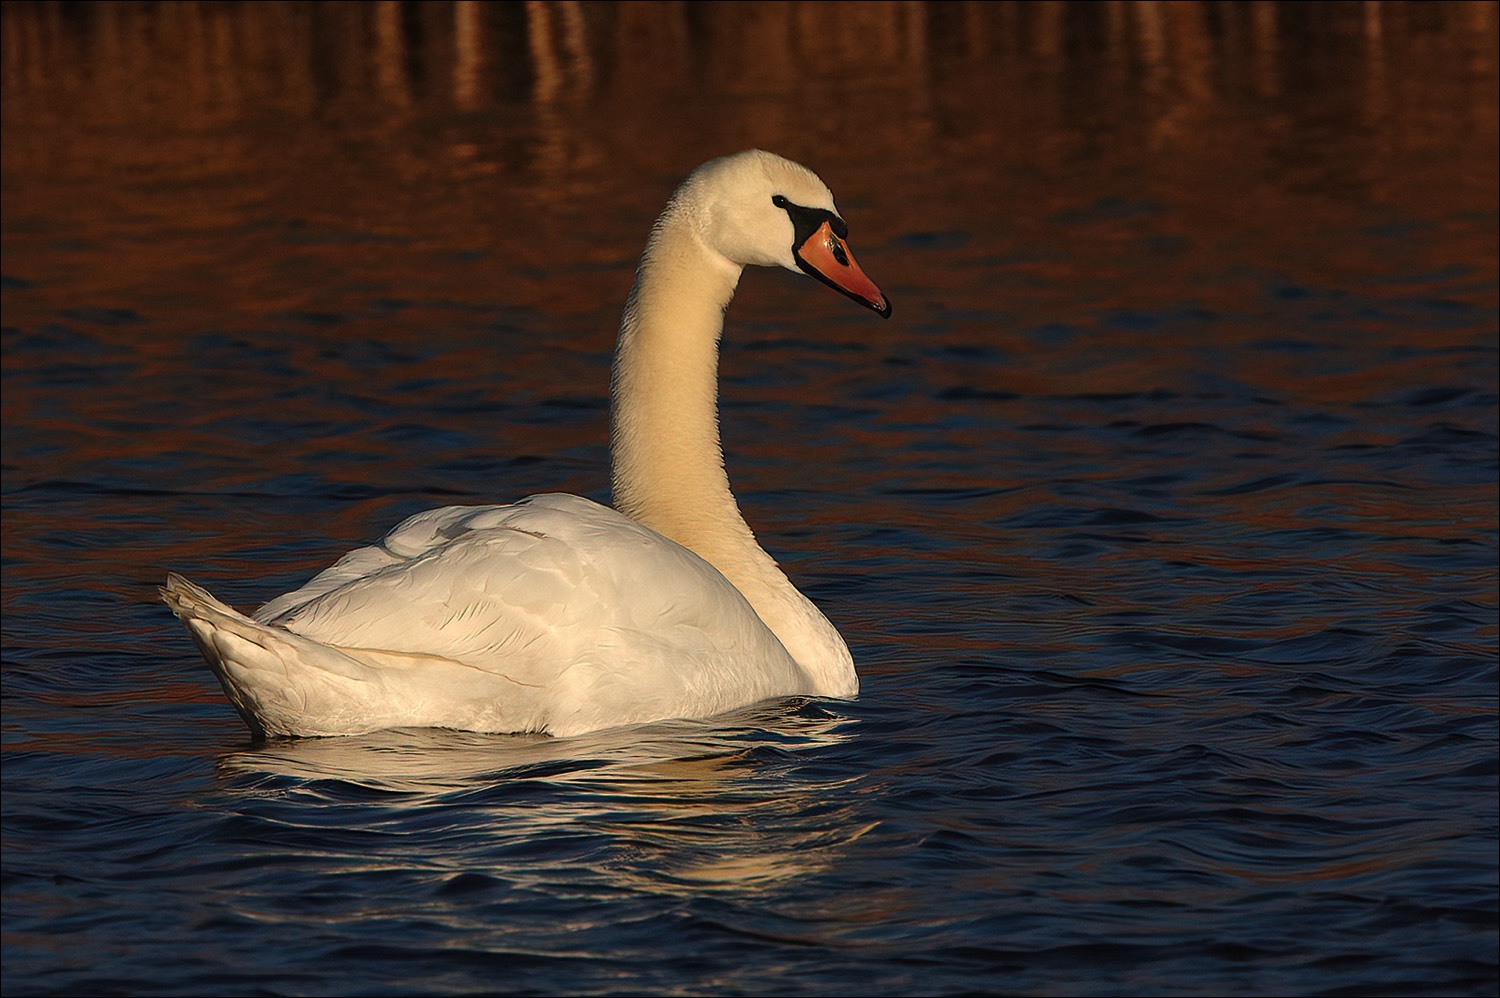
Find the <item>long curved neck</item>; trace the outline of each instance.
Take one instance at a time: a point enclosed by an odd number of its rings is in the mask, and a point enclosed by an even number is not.
[[[739,562],[756,554],[769,561],[741,516],[725,472],[718,420],[718,356],[724,310],[732,297],[742,269],[711,253],[669,212],[654,229],[624,313],[614,361],[611,416],[612,497],[617,510],[698,553],[739,586],[735,573]]]
[[[620,512],[697,553],[721,572],[739,590],[809,676],[809,692],[848,697],[857,687],[847,647],[832,625],[791,583],[757,542],[732,495],[724,466],[718,419],[718,356],[724,315],[743,269],[705,247],[669,207],[652,233],[623,316],[612,377],[611,444],[613,502]]]

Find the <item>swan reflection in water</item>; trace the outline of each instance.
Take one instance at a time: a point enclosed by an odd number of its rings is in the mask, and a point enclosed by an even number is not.
[[[399,841],[358,859],[381,866],[438,862],[448,877],[462,871],[527,882],[601,879],[610,885],[655,893],[692,894],[719,888],[768,888],[828,866],[874,824],[858,822],[850,780],[810,775],[810,757],[845,742],[855,721],[827,713],[824,704],[794,700],[759,704],[708,721],[684,720],[610,729],[565,739],[536,735],[499,735],[429,729],[395,729],[357,736],[276,741],[221,757],[219,768],[234,811],[266,817],[273,807],[277,826],[301,829],[318,839],[323,855],[339,860],[339,842],[323,843],[332,818],[342,810],[341,830],[423,827],[422,841]],[[412,809],[429,809],[434,817],[412,826]],[[284,810],[266,799],[296,804]]]

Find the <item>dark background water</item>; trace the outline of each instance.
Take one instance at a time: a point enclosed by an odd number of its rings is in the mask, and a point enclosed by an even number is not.
[[[6,994],[1367,994],[1495,994],[1497,978],[1497,6],[1480,4],[7,4],[3,7],[4,480],[3,967]],[[558,740],[423,731],[254,745],[154,589],[170,567],[253,607],[422,507],[562,490],[606,497],[606,384],[614,327],[646,230],[676,181],[702,159],[758,144],[808,163],[834,187],[862,262],[896,304],[888,324],[787,273],[747,273],[724,347],[724,424],[732,478],[759,536],[850,639],[864,682],[858,702],[773,702],[729,716]]]

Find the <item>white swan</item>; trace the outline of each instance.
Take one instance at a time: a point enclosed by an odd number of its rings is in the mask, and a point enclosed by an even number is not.
[[[377,545],[353,551],[302,587],[244,616],[176,574],[169,575],[161,597],[185,625],[255,736],[353,734],[401,726],[570,735],[612,726],[677,717],[705,717],[771,697],[801,694],[848,698],[859,691],[852,658],[840,634],[758,545],[728,487],[718,429],[717,366],[723,315],[746,264],[801,270],[888,317],[889,301],[859,268],[845,243],[846,229],[827,187],[807,168],[759,150],[709,161],[684,180],[651,232],[621,323],[612,381],[611,449],[614,510],[571,495],[538,495],[511,505],[439,508],[409,517]]]

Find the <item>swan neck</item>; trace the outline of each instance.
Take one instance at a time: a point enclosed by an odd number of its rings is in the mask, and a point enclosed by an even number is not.
[[[851,697],[859,688],[848,649],[834,627],[792,584],[758,542],[738,509],[725,471],[718,419],[718,362],[724,315],[743,269],[706,246],[670,205],[651,235],[622,319],[612,376],[611,451],[613,502],[618,511],[696,553],[719,571],[741,593],[807,675],[806,693]]]
[[[613,497],[616,509],[711,560],[712,539],[704,533],[747,531],[731,492],[724,466],[718,418],[718,364],[724,312],[736,288],[741,269],[707,249],[686,228],[673,225],[669,214],[654,229],[624,313],[614,362],[611,416],[611,454]]]

